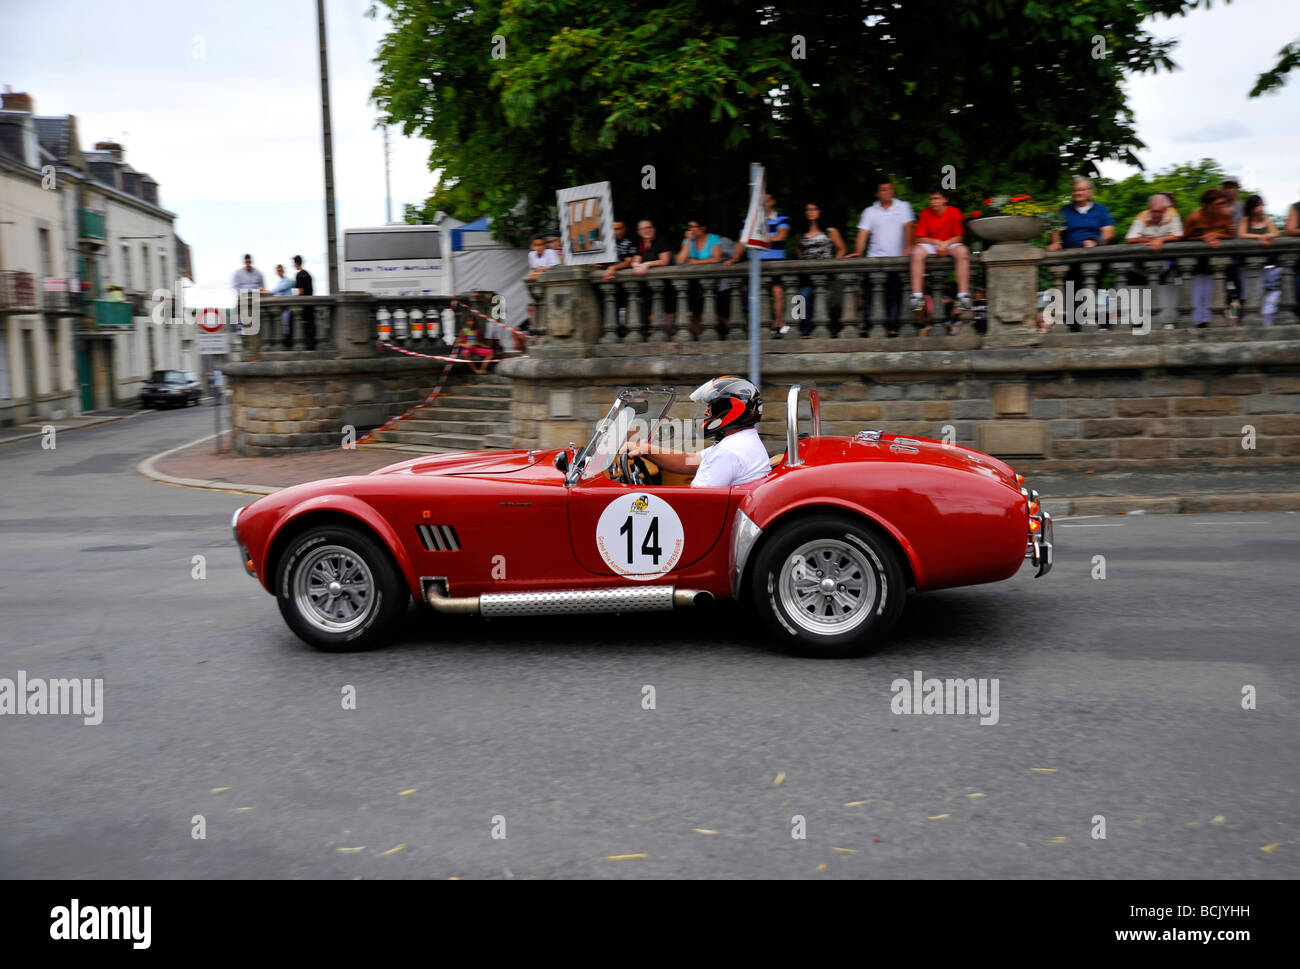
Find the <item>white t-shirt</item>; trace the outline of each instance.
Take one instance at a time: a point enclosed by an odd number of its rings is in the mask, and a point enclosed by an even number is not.
[[[528,254],[528,260],[530,269],[536,269],[538,268],[547,269],[560,264],[560,257],[558,251],[548,248],[543,250],[540,256],[534,251],[530,250]]]
[[[692,487],[728,487],[754,481],[767,475],[771,470],[769,457],[756,429],[747,428],[727,436],[702,452],[701,464],[692,481]]]
[[[894,198],[887,210],[878,202],[863,210],[857,228],[869,231],[867,257],[894,257],[903,255],[906,224],[916,219],[908,201]]]

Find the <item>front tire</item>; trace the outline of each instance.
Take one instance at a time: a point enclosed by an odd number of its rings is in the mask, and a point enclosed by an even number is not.
[[[300,639],[317,649],[327,652],[362,651],[386,644],[409,603],[409,590],[386,548],[364,530],[344,525],[327,525],[309,529],[292,539],[277,568],[276,583],[277,604],[287,624]]]
[[[764,545],[756,559],[751,582],[751,594],[766,628],[782,645],[800,655],[823,658],[840,658],[865,654],[880,648],[902,611],[906,595],[905,573],[897,551],[876,532],[845,516],[821,515],[793,522],[778,531]]]

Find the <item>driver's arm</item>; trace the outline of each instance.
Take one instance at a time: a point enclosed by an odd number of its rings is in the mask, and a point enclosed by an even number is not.
[[[681,452],[664,449],[642,442],[628,445],[628,457],[643,457],[653,461],[662,470],[677,474],[689,475],[694,473],[700,462],[699,452]]]

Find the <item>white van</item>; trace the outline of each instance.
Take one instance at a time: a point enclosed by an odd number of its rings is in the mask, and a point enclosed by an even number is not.
[[[445,246],[440,226],[395,224],[379,227],[344,230],[341,290],[366,292],[394,296],[416,296],[425,295],[450,296],[455,294],[451,255]]]

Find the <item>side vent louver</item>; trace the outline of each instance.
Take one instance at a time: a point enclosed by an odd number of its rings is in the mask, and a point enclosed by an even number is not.
[[[425,550],[434,551],[460,551],[460,544],[455,529],[449,525],[433,525],[424,524],[416,526]]]

